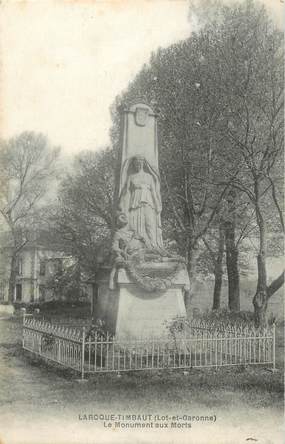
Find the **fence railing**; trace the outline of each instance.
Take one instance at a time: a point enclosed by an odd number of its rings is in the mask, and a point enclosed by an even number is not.
[[[66,367],[81,371],[82,355],[82,330],[74,328],[56,325],[24,316],[23,321],[23,332],[22,345],[24,349],[34,353],[39,356],[58,363]]]
[[[64,327],[25,317],[23,323],[23,348],[39,356],[81,372],[82,379],[86,373],[136,371],[145,370],[182,369],[259,364],[275,366],[275,326],[260,330],[248,327],[213,328],[205,322],[195,322],[185,331],[172,334],[168,337],[136,340],[116,339],[112,335],[98,332],[93,329]]]

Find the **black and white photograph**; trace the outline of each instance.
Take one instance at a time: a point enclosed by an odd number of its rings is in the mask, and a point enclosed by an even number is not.
[[[284,70],[284,0],[0,0],[0,444],[284,444]]]

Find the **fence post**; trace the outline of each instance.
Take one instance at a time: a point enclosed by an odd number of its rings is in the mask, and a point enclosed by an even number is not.
[[[25,339],[24,338],[24,331],[26,316],[25,311],[23,311],[23,317],[22,332],[22,348],[24,348]]]
[[[272,358],[273,364],[273,371],[277,370],[276,369],[276,362],[275,349],[276,343],[275,332],[276,334],[275,329],[275,323],[274,321],[272,328],[273,341],[272,341],[273,343],[272,348],[273,346],[273,351],[272,349],[273,354]]]
[[[84,369],[85,353],[85,337],[86,333],[85,331],[85,327],[83,327],[82,334],[82,348],[81,365],[81,380],[84,380]]]
[[[215,354],[216,370],[218,367],[218,334],[216,330],[215,335]]]
[[[58,345],[57,356],[57,360],[60,364],[61,360],[61,339],[58,339]]]

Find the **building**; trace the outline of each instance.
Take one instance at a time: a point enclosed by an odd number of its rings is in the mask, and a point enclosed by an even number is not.
[[[72,257],[64,252],[59,243],[51,242],[46,233],[42,232],[32,233],[29,240],[18,254],[16,266],[16,277],[14,291],[14,302],[22,302],[26,303],[47,301],[56,298],[53,292],[47,285],[52,276],[61,271],[72,262]],[[8,232],[2,232],[0,235],[0,303],[4,301],[8,301],[8,292],[11,261],[11,250],[10,243],[11,239]]]

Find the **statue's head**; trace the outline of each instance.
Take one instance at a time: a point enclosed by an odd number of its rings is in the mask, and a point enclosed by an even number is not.
[[[145,158],[142,156],[139,155],[134,157],[132,162],[133,166],[135,172],[137,172],[144,168],[143,167],[145,163]]]
[[[128,224],[128,220],[126,214],[123,212],[118,212],[117,217],[117,224],[118,228],[121,228],[127,225]]]

